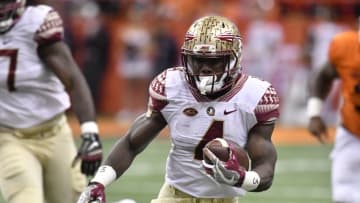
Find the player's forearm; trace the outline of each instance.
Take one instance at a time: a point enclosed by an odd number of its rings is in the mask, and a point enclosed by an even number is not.
[[[121,176],[130,166],[132,162],[138,154],[148,146],[148,145],[164,127],[166,123],[163,120],[159,119],[160,114],[154,114],[153,117],[146,117],[145,115],[141,115],[136,119],[127,132],[125,136],[121,137],[112,149],[110,153],[99,169],[97,173],[92,181],[100,183],[106,186]]]
[[[128,136],[123,136],[115,145],[106,159],[103,164],[106,165],[112,166],[116,172],[117,176],[117,178],[121,176],[129,167],[134,159],[135,159],[136,155],[135,151],[132,148],[129,141]]]
[[[274,172],[274,168],[270,167],[270,165],[264,165],[266,166],[257,167],[252,171],[256,171],[259,175],[261,180],[259,185],[258,186],[253,192],[260,192],[266,190],[270,188],[273,182]]]
[[[277,154],[272,144],[267,145],[269,146],[263,146],[264,151],[261,152],[264,154],[257,154],[257,156],[254,156],[252,162],[252,170],[257,172],[259,175],[261,180],[259,186],[254,190],[252,191],[257,192],[258,192],[266,190],[270,188],[272,184],[274,176],[275,166],[275,164],[277,160]]]
[[[86,83],[84,78],[79,78],[73,85],[72,89],[69,92],[71,98],[73,110],[77,117],[80,123],[82,123],[88,121],[95,121],[96,117],[95,109],[93,101],[91,95],[90,90],[87,88]]]
[[[327,78],[323,75],[319,75],[317,80],[316,80],[314,84],[315,84],[312,89],[313,89],[312,97],[316,97],[322,100],[325,100],[330,91],[332,84],[333,79]]]
[[[326,63],[313,80],[310,84],[310,87],[311,97],[315,97],[319,98],[323,100],[326,98],[330,91],[332,86],[333,81],[338,77],[338,75],[335,69],[331,64],[327,63]]]
[[[99,168],[95,176],[91,181],[91,182],[95,182],[100,183],[105,186],[105,187],[109,185],[122,175],[130,166],[136,155],[137,154],[133,151],[132,151],[127,139],[125,135],[116,143],[106,159],[105,159],[103,163]],[[121,156],[118,155],[120,154]]]

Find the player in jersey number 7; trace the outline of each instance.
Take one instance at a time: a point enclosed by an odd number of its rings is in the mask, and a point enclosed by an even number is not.
[[[102,149],[98,134],[98,127],[95,120],[95,111],[89,89],[83,76],[73,59],[69,49],[63,40],[63,27],[62,20],[59,14],[49,6],[45,5],[25,6],[25,0],[0,0],[0,128],[0,188],[3,199],[8,203],[75,202],[86,184],[86,175],[93,175],[101,163],[102,157]],[[82,143],[77,151],[71,130],[65,113],[71,106],[81,126],[82,136]]]
[[[91,200],[100,199],[105,202],[105,187],[118,178],[127,170],[136,156],[143,151],[154,138],[167,126],[169,127],[172,146],[167,159],[165,182],[160,191],[157,198],[151,201],[152,203],[195,202],[212,202],[237,203],[238,197],[244,195],[247,191],[260,192],[270,188],[274,175],[274,169],[277,158],[276,150],[271,140],[271,136],[277,119],[279,115],[279,99],[273,87],[267,82],[245,74],[241,70],[242,41],[237,27],[229,20],[220,16],[206,16],[195,21],[188,30],[181,50],[183,67],[169,68],[154,78],[149,88],[150,95],[147,112],[137,118],[124,136],[119,139],[87,188],[79,198],[78,203],[86,203]],[[240,167],[235,170],[224,165],[216,164],[218,168],[227,177],[223,178],[211,178],[202,165],[203,149],[206,144],[215,138],[223,138],[234,142],[246,149],[252,161],[252,171],[246,171]],[[258,181],[249,181],[254,179]]]

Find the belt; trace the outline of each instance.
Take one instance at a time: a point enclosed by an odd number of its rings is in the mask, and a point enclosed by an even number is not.
[[[3,132],[10,133],[15,136],[22,139],[39,139],[46,138],[54,136],[64,122],[66,122],[66,118],[64,114],[62,113],[57,115],[51,119],[35,126],[29,128],[19,129],[1,126],[0,127],[0,132]]]
[[[194,203],[232,203],[237,202],[236,199],[238,198],[197,198],[190,195],[184,192],[183,192],[176,188],[170,185],[168,185],[168,186],[172,192],[173,192],[176,197],[185,198],[190,198],[194,199]]]

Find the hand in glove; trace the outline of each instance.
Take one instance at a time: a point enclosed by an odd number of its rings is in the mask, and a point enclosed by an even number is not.
[[[225,162],[221,161],[215,154],[205,147],[202,152],[208,157],[212,164],[208,164],[203,160],[202,162],[203,166],[208,174],[212,176],[216,181],[222,184],[226,184],[232,186],[241,187],[243,183],[245,177],[246,171],[246,169],[240,165],[234,153],[232,153],[231,151],[229,160]]]
[[[310,121],[308,125],[308,129],[310,133],[318,139],[321,143],[325,143],[329,138],[328,130],[326,125],[322,118],[319,116],[314,116],[310,118]]]
[[[80,159],[81,161],[81,172],[84,174],[88,176],[93,176],[100,165],[102,160],[102,147],[97,133],[84,133],[81,135],[82,141],[82,142],[79,149],[77,154],[73,162],[73,167]]]
[[[99,183],[93,182],[92,184],[91,182],[81,194],[77,202],[78,203],[104,203],[106,202],[105,195],[105,190],[103,185]]]

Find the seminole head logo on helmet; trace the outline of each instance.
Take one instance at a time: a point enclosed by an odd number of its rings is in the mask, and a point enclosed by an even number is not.
[[[224,17],[216,16],[206,16],[195,21],[190,27],[186,33],[184,43],[181,48],[182,62],[186,72],[186,79],[192,87],[198,89],[202,95],[211,95],[229,89],[234,83],[241,70],[240,64],[242,51],[242,43],[239,31],[234,23]]]
[[[26,0],[1,0],[0,3],[0,34],[5,32],[9,30],[18,20],[24,11],[25,9]]]

